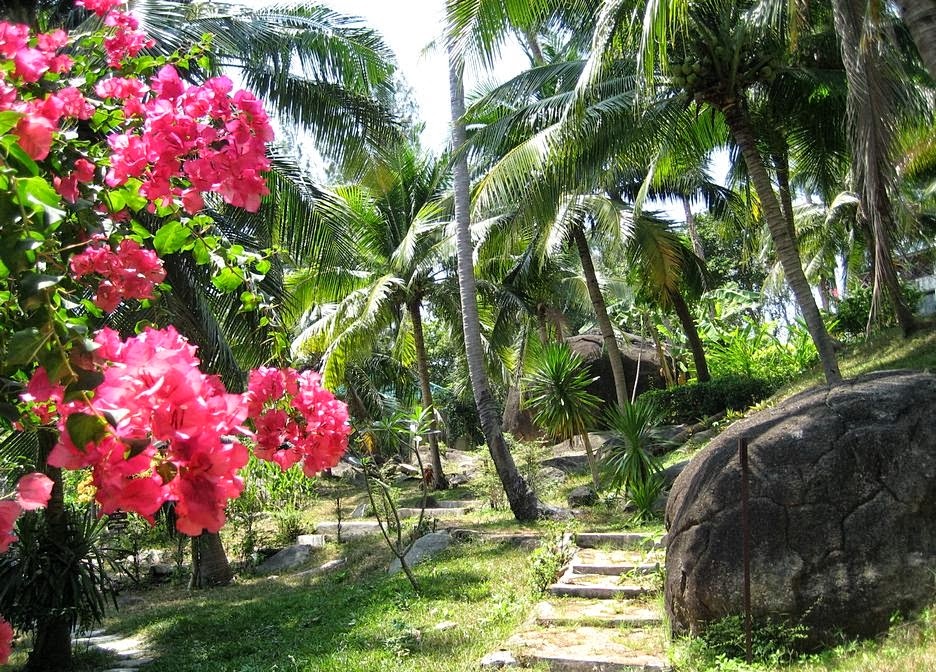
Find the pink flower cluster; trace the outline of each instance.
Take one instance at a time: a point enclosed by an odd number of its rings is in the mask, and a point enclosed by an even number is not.
[[[142,179],[141,194],[153,202],[179,197],[188,213],[198,212],[204,205],[200,192],[216,192],[230,205],[256,212],[268,190],[262,173],[269,168],[264,145],[274,137],[268,117],[257,99],[245,91],[238,91],[231,95],[232,83],[227,77],[214,77],[201,86],[186,86],[173,66],[166,65],[150,82],[151,96],[143,102],[138,101],[139,88],[126,85],[127,80],[102,82],[97,89],[125,102],[127,113],[143,118],[141,126],[127,132],[110,136],[108,140],[112,152],[111,168],[106,177],[107,186],[120,186],[132,177]],[[179,184],[179,177],[189,184]]]
[[[284,471],[301,460],[304,473],[310,477],[325,469],[336,465],[347,448],[350,431],[347,407],[322,386],[320,375],[312,371],[298,373],[293,369],[260,368],[251,372],[248,384],[248,413],[254,425],[256,444],[254,451],[259,458],[276,462]]]
[[[7,663],[11,652],[13,636],[13,630],[11,625],[4,619],[0,616],[0,665],[3,665]]]
[[[248,451],[232,435],[239,433],[247,411],[242,395],[228,394],[219,378],[201,373],[195,349],[171,327],[161,330],[148,329],[139,335],[123,341],[115,331],[106,328],[97,334],[94,356],[105,377],[90,398],[64,402],[61,387],[49,384],[43,370],[36,371],[37,384],[28,390],[28,400],[40,403],[55,400],[58,411],[59,441],[48,458],[51,465],[69,469],[90,467],[98,501],[104,514],[119,510],[135,512],[150,520],[165,501],[176,501],[177,528],[184,533],[197,536],[205,530],[216,532],[225,522],[224,510],[227,500],[240,494],[243,483],[235,473],[247,463]],[[100,428],[86,445],[75,445],[68,430],[70,417],[82,413],[84,423]]]
[[[142,248],[136,241],[128,238],[121,239],[115,252],[102,236],[96,236],[83,251],[71,257],[70,268],[75,278],[80,279],[91,274],[101,278],[93,302],[105,312],[112,312],[123,299],[144,299],[153,297],[154,286],[165,279],[165,271],[161,260],[154,251]]]
[[[23,114],[14,130],[24,151],[35,160],[43,160],[49,153],[54,133],[63,118],[86,119],[93,113],[93,109],[78,89],[69,85],[55,92],[33,97],[21,98],[18,87],[38,82],[47,73],[69,73],[74,63],[69,56],[57,53],[68,41],[67,34],[60,30],[31,36],[27,26],[0,22],[0,57],[14,63],[9,82],[4,77],[4,70],[0,70],[0,111],[12,110]]]
[[[16,495],[14,500],[0,500],[0,553],[5,552],[16,539],[13,530],[15,522],[22,512],[39,509],[46,506],[51,495],[53,481],[42,473],[31,473],[20,478],[16,487]],[[0,616],[0,665],[6,664],[10,655],[13,636],[13,630],[9,623]]]

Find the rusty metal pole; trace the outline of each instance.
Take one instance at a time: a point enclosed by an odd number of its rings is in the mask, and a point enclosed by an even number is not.
[[[746,657],[747,663],[752,663],[752,624],[751,599],[750,548],[749,482],[748,447],[748,441],[746,437],[740,437],[738,442],[741,476],[741,522],[742,544],[743,578],[743,607],[745,622],[745,635]]]

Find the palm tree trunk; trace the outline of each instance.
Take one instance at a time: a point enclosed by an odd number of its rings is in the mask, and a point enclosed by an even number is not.
[[[936,0],[896,0],[902,19],[910,34],[931,77],[936,81]]]
[[[870,228],[873,245],[874,275],[871,316],[879,309],[882,290],[887,293],[903,334],[908,337],[916,328],[915,319],[901,292],[891,248],[891,236],[895,228],[891,195],[897,181],[890,154],[895,134],[887,121],[894,113],[889,76],[882,68],[872,50],[860,45],[867,36],[864,29],[866,6],[864,0],[835,0],[833,4],[835,27],[840,39],[842,58],[848,82],[848,113],[849,135],[856,145],[852,160],[854,180],[861,195],[861,210]]]
[[[618,407],[623,408],[628,402],[628,389],[621,355],[610,319],[607,313],[605,301],[601,292],[588,244],[583,227],[575,223],[571,228],[571,233],[578,251],[582,266],[587,289],[595,312],[596,318],[611,365]]]
[[[771,159],[772,158],[777,179],[780,207],[792,237],[796,241],[796,233],[793,207],[792,188],[790,182],[790,175],[788,151],[786,147],[773,150]]]
[[[742,102],[731,100],[721,107],[729,129],[744,158],[750,178],[754,185],[767,221],[769,231],[781,266],[819,354],[826,380],[830,384],[839,383],[841,379],[833,342],[826,329],[804,273],[795,239],[791,236],[787,222],[783,215],[757,144]]]
[[[73,668],[70,624],[67,617],[50,615],[41,619],[37,625],[32,648],[24,672],[64,672]],[[46,429],[41,429],[38,434],[39,448],[39,469],[53,481],[51,495],[43,514],[45,521],[44,531],[45,535],[40,544],[48,549],[48,557],[54,557],[60,554],[57,549],[64,539],[68,539],[68,514],[64,503],[63,482],[61,469],[49,466],[46,461],[57,440],[56,432]]]
[[[484,366],[473,264],[473,251],[470,235],[470,189],[467,157],[463,150],[466,140],[464,93],[461,70],[450,51],[449,79],[452,121],[453,172],[456,233],[456,251],[462,318],[468,370],[481,424],[496,471],[503,487],[516,520],[527,521],[538,519],[540,512],[540,506],[535,494],[520,474],[505,442],[499,421],[497,407],[490,390]]]
[[[430,429],[428,437],[432,475],[431,482],[427,484],[431,490],[447,489],[449,484],[443,472],[438,443],[438,431],[435,411],[430,384],[429,371],[422,324],[419,299],[406,304],[413,327],[414,344],[416,352],[417,370],[421,391],[423,408],[430,411]]]
[[[694,254],[700,259],[704,261],[705,257],[704,248],[701,237],[699,234],[695,219],[691,209],[691,205],[689,199],[684,196],[681,198],[686,222],[687,230],[692,246]]]
[[[600,474],[596,457],[593,450],[587,430],[581,436],[586,452],[586,454],[593,481],[594,488],[596,493],[600,492]]]
[[[689,344],[696,370],[696,377],[699,382],[706,382],[710,380],[710,375],[703,345],[692,314],[681,293],[677,290],[670,296],[673,306]]]
[[[201,588],[226,585],[233,579],[233,574],[226,556],[219,533],[203,532],[200,536],[192,538],[192,548],[193,562],[192,575],[189,586],[191,588]]]

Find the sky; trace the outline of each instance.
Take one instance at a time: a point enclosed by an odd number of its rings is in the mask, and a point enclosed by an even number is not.
[[[420,109],[420,115],[426,126],[422,139],[427,148],[437,151],[443,150],[448,142],[450,114],[447,60],[443,49],[429,46],[438,41],[442,33],[444,0],[323,0],[323,4],[343,14],[360,17],[370,26],[382,34],[387,45],[396,54],[400,70],[413,91],[414,97]],[[466,89],[469,93],[474,86],[490,77],[501,82],[522,71],[528,62],[519,46],[505,48],[502,59],[493,72],[473,79],[471,72],[467,74]]]

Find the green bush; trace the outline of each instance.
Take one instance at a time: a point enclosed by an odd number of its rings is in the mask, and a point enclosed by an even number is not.
[[[770,381],[739,376],[725,376],[702,383],[695,382],[663,390],[651,390],[643,393],[640,398],[655,401],[661,410],[663,422],[671,423],[693,423],[727,410],[741,411],[773,394],[780,387],[780,381]]]
[[[680,669],[731,672],[738,670],[763,669],[773,670],[780,666],[788,664],[802,656],[809,638],[808,629],[805,625],[780,618],[754,618],[752,630],[752,656],[754,665],[749,667],[742,663],[746,656],[744,625],[742,617],[736,614],[708,624],[698,637],[688,641],[684,656],[687,660],[681,662]]]
[[[868,322],[872,297],[872,288],[868,286],[860,286],[851,290],[848,296],[837,303],[830,330],[834,335],[849,340],[859,340],[864,338]],[[878,312],[878,321],[871,326],[878,328],[895,326],[896,320],[889,301],[885,295],[882,308]],[[904,284],[901,288],[903,296],[908,305],[913,310],[919,302],[920,292],[914,286]]]

